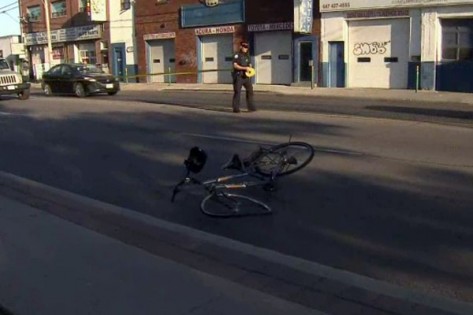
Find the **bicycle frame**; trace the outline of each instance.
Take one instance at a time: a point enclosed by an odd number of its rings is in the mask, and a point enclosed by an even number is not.
[[[314,155],[314,148],[305,142],[288,142],[266,148],[261,147],[242,160],[236,153],[222,168],[237,170],[241,173],[207,179],[203,181],[191,176],[191,173],[198,174],[203,168],[207,158],[205,151],[198,147],[191,148],[188,158],[184,161],[187,172],[185,178],[175,185],[171,199],[172,203],[183,187],[196,186],[203,187],[207,193],[201,203],[201,212],[211,216],[232,216],[270,214],[271,208],[263,202],[248,196],[235,193],[233,191],[261,185],[267,191],[274,191],[277,178],[281,176],[293,173],[306,166],[312,159]],[[297,149],[305,152],[305,156],[300,160],[293,155],[287,155],[287,148]],[[255,211],[245,212],[240,209],[251,209]],[[215,210],[223,206],[224,212]],[[292,165],[296,165],[293,169],[289,169]]]
[[[240,174],[236,174],[210,179],[203,181],[197,179],[189,176],[189,171],[185,178],[175,186],[172,197],[171,201],[174,201],[175,197],[180,190],[180,187],[191,184],[194,185],[203,186],[207,192],[211,193],[217,190],[230,189],[244,189],[250,187],[257,186],[261,186],[274,182],[272,180],[251,172],[244,171],[244,172]],[[248,181],[233,183],[224,183],[231,181],[235,179],[243,178],[245,177],[252,177],[257,179],[257,181]]]
[[[211,191],[222,189],[238,189],[245,188],[267,184],[268,180],[261,176],[248,172],[244,172],[240,174],[229,175],[208,180],[202,183],[206,190]],[[260,181],[248,181],[237,183],[226,184],[224,183],[238,178],[243,178],[245,177],[253,177],[258,179]]]

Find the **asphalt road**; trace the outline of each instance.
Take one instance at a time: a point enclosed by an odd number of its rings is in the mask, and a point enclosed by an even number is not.
[[[301,95],[290,95],[272,92],[256,92],[255,97],[258,108],[269,110],[307,112],[355,116],[398,119],[449,124],[473,125],[473,107],[468,104],[446,103],[426,103],[415,101],[385,101],[364,99],[324,97]],[[230,111],[232,93],[227,91],[204,91],[169,90],[159,91],[142,90],[137,91],[129,90],[120,92],[114,99],[133,102],[138,101],[153,104],[164,104],[222,111]],[[33,89],[33,95],[43,95],[42,91],[38,89]],[[242,109],[246,109],[243,93],[242,95]],[[107,99],[107,96],[96,97],[96,100]]]
[[[33,97],[24,103],[9,98],[0,102],[0,169],[30,179],[161,218],[256,245],[412,288],[471,302],[473,298],[473,242],[473,214],[470,209],[473,202],[473,130],[468,117],[427,116],[440,119],[439,123],[420,122],[415,118],[389,119],[337,113],[324,114],[310,111],[288,111],[295,98],[268,94],[267,106],[277,101],[287,110],[263,110],[249,114],[233,115],[228,108],[228,93],[177,93],[127,92],[115,97],[97,97],[82,99],[71,97]],[[260,144],[273,144],[287,141],[290,135],[296,140],[309,142],[316,147],[316,158],[306,169],[280,181],[280,189],[272,194],[257,189],[248,193],[269,203],[275,211],[274,215],[265,217],[223,220],[206,217],[199,212],[198,206],[202,196],[199,192],[180,195],[176,203],[169,203],[172,187],[184,173],[182,162],[191,146],[198,145],[206,149],[210,158],[202,176],[212,176],[220,173],[219,168],[233,153],[248,154]],[[338,100],[319,101],[322,108],[342,108]],[[157,104],[167,97],[174,99],[173,106]],[[354,101],[358,108],[375,105]],[[261,99],[260,109],[268,108]]]

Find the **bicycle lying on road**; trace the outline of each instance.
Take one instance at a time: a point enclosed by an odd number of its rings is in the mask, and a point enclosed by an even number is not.
[[[300,170],[310,163],[314,155],[314,150],[312,146],[304,142],[289,142],[267,147],[260,147],[246,158],[242,159],[236,153],[228,162],[222,166],[222,169],[230,169],[239,171],[240,173],[201,181],[194,177],[191,177],[191,173],[197,174],[204,168],[208,156],[205,151],[198,147],[193,147],[184,163],[186,170],[185,178],[178,183],[174,188],[171,200],[173,203],[176,196],[184,187],[193,186],[202,186],[206,191],[208,195],[201,200],[200,208],[203,213],[210,216],[219,217],[245,216],[271,214],[272,210],[268,205],[261,201],[245,195],[235,193],[231,191],[245,189],[255,186],[260,186],[269,191],[274,191],[276,187],[276,181],[279,177],[288,175]]]

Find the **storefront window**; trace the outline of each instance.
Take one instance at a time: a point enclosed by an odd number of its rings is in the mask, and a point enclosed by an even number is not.
[[[53,47],[52,53],[54,61],[55,60],[63,60],[64,58],[64,48],[62,47]]]
[[[97,59],[96,58],[96,52],[91,50],[81,50],[79,51],[80,57],[80,61],[85,64],[96,64]]]
[[[51,15],[53,18],[56,17],[61,17],[66,15],[66,2],[64,1],[59,1],[55,2],[52,2],[51,5]]]
[[[473,60],[473,19],[446,19],[442,21],[442,60],[447,61]]]

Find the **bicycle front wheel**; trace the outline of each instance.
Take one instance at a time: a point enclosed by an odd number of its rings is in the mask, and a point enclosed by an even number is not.
[[[201,201],[201,210],[204,214],[215,217],[249,216],[271,214],[272,210],[269,206],[262,202],[247,196],[222,192],[215,192],[210,194]]]
[[[289,142],[270,147],[269,149],[261,151],[260,155],[255,158],[253,162],[256,172],[264,176],[272,176],[277,177],[291,174],[303,168],[310,163],[314,155],[314,150],[312,146],[304,142]]]

